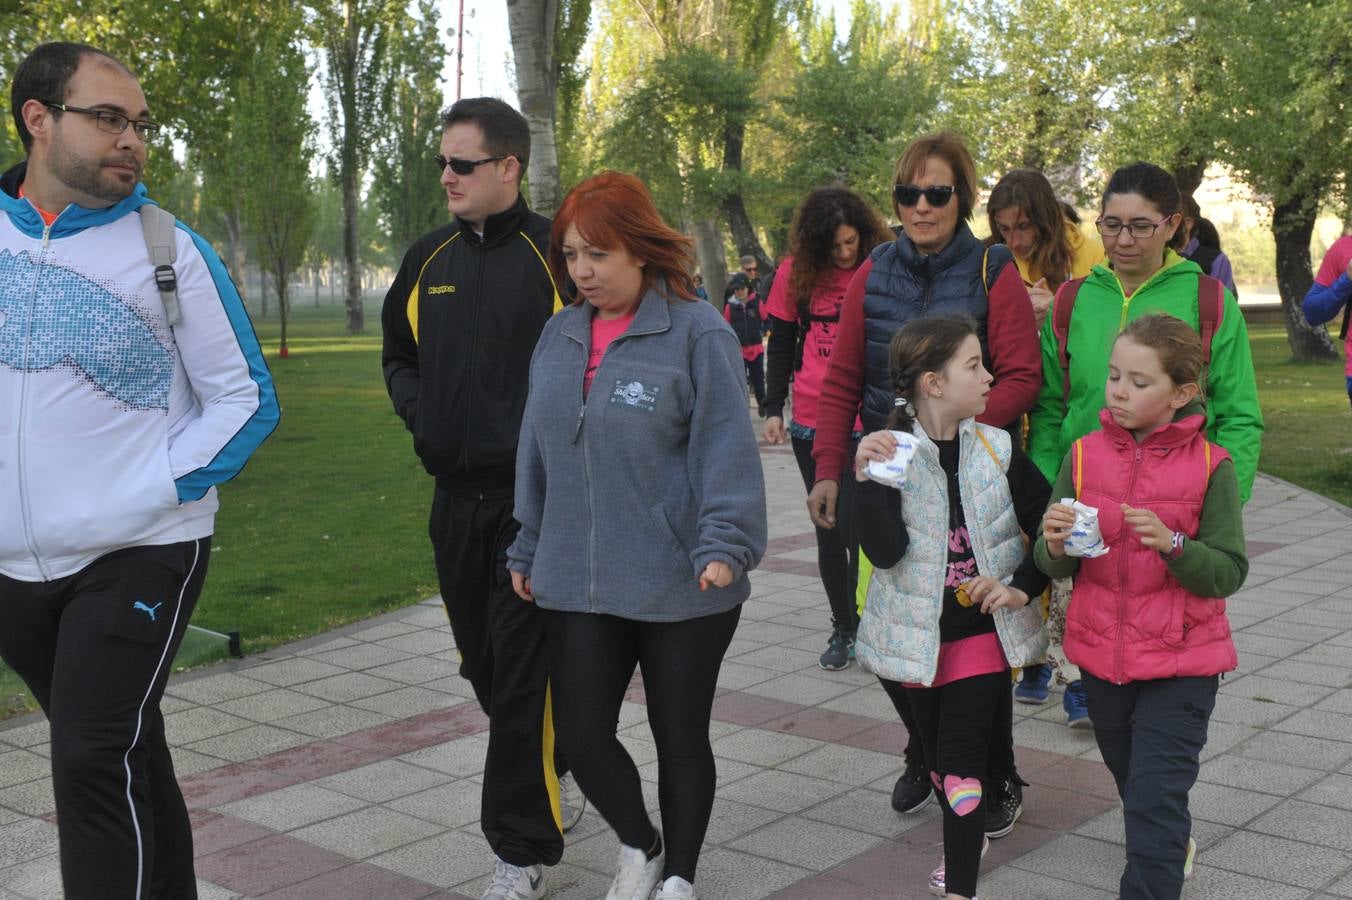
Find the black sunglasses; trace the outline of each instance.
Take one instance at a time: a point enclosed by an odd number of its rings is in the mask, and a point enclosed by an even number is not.
[[[507,159],[505,156],[491,157],[478,160],[468,160],[456,158],[448,158],[440,154],[434,157],[439,173],[449,166],[454,173],[461,176],[470,176],[478,166]]]
[[[947,185],[933,186],[925,188],[910,184],[896,184],[893,189],[893,195],[897,204],[903,207],[912,207],[918,204],[920,198],[922,194],[931,207],[940,208],[947,205],[955,193],[955,187]]]

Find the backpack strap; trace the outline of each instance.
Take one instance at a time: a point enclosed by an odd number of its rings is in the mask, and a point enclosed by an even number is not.
[[[1344,306],[1342,320],[1339,332],[1339,340],[1346,340],[1349,332],[1349,321],[1352,320],[1352,296],[1350,296],[1347,302]]]
[[[1212,470],[1212,464],[1211,442],[1204,440],[1204,450],[1205,464],[1203,485],[1205,490],[1210,478]]]
[[[1086,279],[1082,277],[1064,283],[1054,296],[1052,312],[1052,330],[1057,344],[1058,362],[1062,373],[1063,389],[1063,401],[1068,403],[1070,388],[1068,338],[1073,308],[1079,291]]]
[[[137,209],[140,215],[144,239],[150,261],[154,269],[155,282],[163,304],[167,325],[172,328],[180,323],[180,314],[176,272],[173,267],[176,257],[176,221],[173,215],[153,204],[145,204]]]
[[[1072,468],[1073,479],[1075,494],[1075,499],[1080,500],[1082,493],[1083,471],[1083,438],[1076,440],[1073,445]]]
[[[989,295],[989,277],[988,264],[990,249],[989,245],[983,250],[982,272],[983,289],[987,296]]]
[[[1223,318],[1224,302],[1224,285],[1219,280],[1203,274],[1198,276],[1198,308],[1199,328],[1202,344],[1204,370],[1211,362],[1212,342]]]
[[[978,425],[975,430],[978,437],[993,461],[1002,472],[1005,468],[998,455],[983,432],[982,428]]]

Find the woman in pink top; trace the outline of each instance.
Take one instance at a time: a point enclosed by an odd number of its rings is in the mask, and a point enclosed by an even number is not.
[[[844,188],[819,188],[802,202],[791,225],[790,255],[781,263],[766,301],[766,311],[771,320],[763,436],[770,444],[780,444],[789,438],[807,490],[816,481],[813,457],[817,403],[834,342],[844,293],[859,266],[876,246],[894,238],[876,212],[859,196]],[[832,612],[833,630],[819,664],[823,669],[838,670],[850,665],[858,619],[855,603],[855,582],[857,571],[857,542],[847,530],[816,528],[819,570]],[[786,428],[783,410],[792,380],[792,421]],[[846,524],[852,519],[843,513],[838,520]]]

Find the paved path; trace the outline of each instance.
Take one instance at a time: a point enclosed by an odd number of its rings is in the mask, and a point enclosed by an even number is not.
[[[202,898],[477,898],[492,860],[476,824],[486,724],[466,684],[453,673],[451,636],[439,603],[431,601],[272,652],[173,680],[163,707],[194,823]],[[704,900],[923,898],[927,873],[938,859],[939,817],[933,804],[914,816],[895,815],[887,800],[900,766],[901,729],[880,687],[857,668],[831,674],[816,667],[828,619],[797,471],[787,448],[762,448],[770,494],[771,545],[722,673],[712,729],[719,767],[718,796],[697,883]],[[1230,603],[1241,667],[1223,683],[1192,805],[1201,852],[1187,900],[1352,898],[1352,520],[1345,510],[1289,485],[1261,477],[1245,516],[1252,564],[1247,585]],[[1042,708],[1018,707],[1015,732],[1020,770],[1029,781],[1023,818],[1010,837],[994,842],[983,868],[982,899],[1112,898],[1123,858],[1121,813],[1090,734],[1066,729],[1055,701]],[[31,715],[0,727],[0,898],[60,897],[45,722]],[[570,837],[563,863],[549,873],[557,900],[593,900],[605,894],[618,843],[598,816],[590,812]],[[655,757],[637,681],[622,711],[623,738],[640,765],[655,810]]]

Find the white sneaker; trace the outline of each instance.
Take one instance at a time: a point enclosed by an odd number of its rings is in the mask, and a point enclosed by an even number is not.
[[[672,876],[663,883],[654,896],[654,900],[695,900],[696,896],[693,886],[686,880],[678,876]]]
[[[498,858],[496,862],[494,872],[486,891],[482,896],[482,900],[541,900],[545,895],[545,879],[542,866],[536,865],[521,867],[506,862]]]
[[[653,860],[648,860],[645,851],[621,844],[618,858],[617,873],[606,896],[606,900],[648,900],[660,878],[664,863],[665,847]]]
[[[566,834],[578,823],[586,807],[586,798],[571,773],[566,773],[558,778],[560,810],[561,815],[562,831]]]

